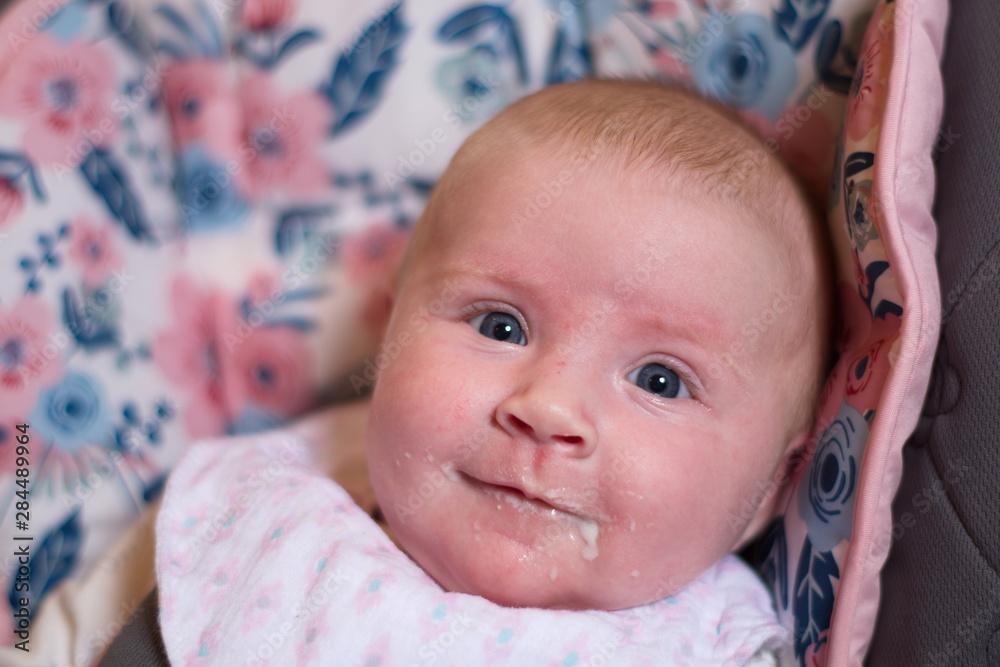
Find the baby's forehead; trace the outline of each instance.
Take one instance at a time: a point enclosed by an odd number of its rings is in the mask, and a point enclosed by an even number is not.
[[[698,221],[691,220],[701,234],[718,240],[720,246],[731,237],[738,236],[741,243],[772,248],[777,254],[771,263],[790,274],[793,270],[787,246],[805,242],[804,233],[786,228],[809,226],[809,211],[774,184],[784,176],[778,169],[755,175],[761,193],[748,194],[749,188],[728,189],[705,177],[705,163],[697,163],[692,157],[672,162],[637,155],[627,147],[600,138],[596,142],[571,135],[511,139],[510,135],[500,131],[483,136],[476,148],[451,165],[441,184],[441,201],[492,205],[483,199],[484,183],[503,183],[502,197],[519,201],[519,210],[506,223],[517,230],[545,223],[551,207],[571,189],[573,197],[583,202],[609,203],[624,210],[648,203],[651,208],[677,198],[693,203],[705,215]],[[645,239],[647,245],[670,244],[680,221],[639,217],[621,219],[589,216],[592,234],[604,222],[617,234]],[[437,215],[432,210],[424,223],[434,227],[439,242],[469,227],[469,220],[460,216]],[[509,234],[501,239],[514,247],[535,242],[530,234]],[[586,239],[570,236],[563,240],[565,250],[571,251]],[[581,181],[587,181],[586,190],[572,187]],[[794,184],[787,186],[794,194]]]

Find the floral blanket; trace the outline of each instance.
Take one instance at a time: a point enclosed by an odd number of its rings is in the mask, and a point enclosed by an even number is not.
[[[0,540],[31,536],[27,598],[20,593],[17,557],[0,557],[0,636],[18,642],[15,612],[36,612],[57,585],[87,572],[120,533],[158,495],[171,469],[192,439],[260,431],[336,399],[365,392],[391,350],[380,349],[376,335],[385,315],[375,294],[397,260],[430,188],[463,138],[508,102],[542,86],[591,75],[648,75],[684,82],[735,107],[801,174],[818,203],[827,207],[837,247],[839,279],[848,319],[814,447],[782,489],[761,489],[761,499],[780,492],[781,512],[765,540],[762,561],[785,621],[796,629],[794,660],[812,665],[828,647],[834,603],[850,542],[859,468],[883,386],[895,359],[903,302],[885,249],[874,184],[878,127],[884,109],[896,3],[865,0],[516,0],[494,3],[459,0],[326,1],[320,0],[71,0],[22,0],[4,13],[0,62]]]

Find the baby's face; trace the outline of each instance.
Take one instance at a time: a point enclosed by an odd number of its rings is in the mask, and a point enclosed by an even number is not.
[[[547,156],[504,158],[464,171],[430,214],[435,232],[428,251],[414,258],[397,296],[384,347],[388,361],[375,388],[367,444],[372,482],[390,526],[408,553],[446,589],[480,595],[509,606],[618,609],[659,599],[691,582],[758,526],[749,507],[767,486],[788,443],[787,369],[776,356],[751,346],[743,329],[770,308],[783,283],[771,250],[749,230],[740,213],[709,202],[699,190],[679,186],[667,193],[595,163],[564,176],[560,194],[553,185],[571,166]],[[733,343],[742,343],[743,351],[732,357]]]

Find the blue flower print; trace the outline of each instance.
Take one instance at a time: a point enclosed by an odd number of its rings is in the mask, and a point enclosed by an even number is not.
[[[763,17],[755,14],[737,14],[729,22],[719,21],[724,26],[717,36],[706,30],[699,34],[710,36],[711,40],[699,40],[692,52],[691,73],[699,91],[737,108],[755,111],[772,121],[782,112],[796,84],[797,72],[794,53],[787,42],[777,39],[773,25]]]
[[[833,422],[820,437],[805,480],[799,486],[798,505],[799,513],[807,524],[809,537],[816,550],[820,552],[830,552],[841,540],[851,538],[853,515],[862,455],[869,433],[868,425],[860,413],[843,401]]]
[[[222,164],[214,162],[201,145],[194,144],[181,156],[178,188],[182,217],[186,230],[191,231],[209,230],[237,226],[246,219],[249,213],[249,207],[236,188],[233,175]]]
[[[261,432],[279,427],[283,422],[283,420],[251,404],[250,403],[242,412],[236,420],[231,423],[227,429],[227,433],[234,435]]]
[[[351,46],[342,52],[334,62],[329,79],[320,85],[319,93],[328,100],[334,113],[334,120],[330,129],[331,135],[336,135],[355,125],[373,111],[382,99],[391,73],[400,61],[399,52],[410,28],[403,19],[403,1],[399,0],[368,24]]]
[[[111,415],[100,384],[89,375],[73,370],[68,370],[59,385],[41,392],[29,422],[42,436],[61,449],[72,452],[91,442],[104,442],[112,435],[113,427]]]
[[[510,82],[510,78],[496,54],[485,48],[475,48],[461,55],[447,59],[439,65],[437,73],[437,86],[452,103],[452,112],[464,123],[473,123],[477,120],[491,116],[508,105],[514,99],[514,87]]]
[[[178,41],[164,40],[157,43],[157,50],[165,52],[178,60],[186,60],[199,57],[210,59],[221,60],[225,53],[222,35],[222,28],[218,23],[220,15],[216,8],[215,12],[205,1],[200,0],[196,2],[186,3],[185,10],[195,10],[197,17],[190,20],[180,11],[169,3],[161,3],[155,8],[156,17],[172,27],[175,34],[180,38]]]
[[[41,28],[47,31],[64,43],[71,43],[87,26],[89,17],[87,8],[84,2],[76,0],[65,5],[50,17]]]
[[[588,0],[584,2],[580,0],[545,0],[548,7],[547,21],[552,24],[556,19],[560,19],[572,37],[584,37],[575,33],[579,29],[588,30],[593,34],[605,31],[620,11],[624,11],[621,0]]]

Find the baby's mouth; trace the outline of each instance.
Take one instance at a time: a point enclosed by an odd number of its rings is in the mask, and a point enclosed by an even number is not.
[[[519,487],[509,485],[492,483],[473,477],[463,472],[461,476],[467,482],[483,491],[487,494],[515,507],[520,511],[530,511],[548,514],[556,512],[563,512],[569,514],[575,514],[573,511],[545,497],[527,493]]]
[[[504,504],[513,508],[519,512],[546,518],[568,530],[567,534],[573,542],[579,539],[581,555],[585,560],[591,561],[598,555],[597,542],[599,531],[598,522],[580,513],[579,508],[572,508],[566,503],[541,495],[536,495],[526,492],[519,487],[487,482],[464,473],[460,473],[464,480],[498,501],[497,510]],[[537,550],[546,550],[546,543],[544,538],[532,545]]]

